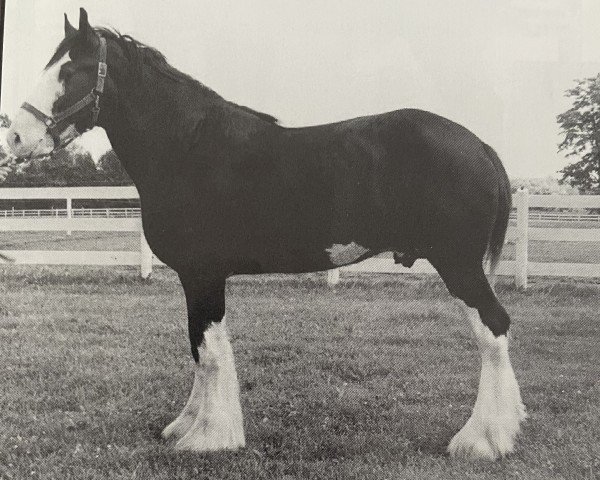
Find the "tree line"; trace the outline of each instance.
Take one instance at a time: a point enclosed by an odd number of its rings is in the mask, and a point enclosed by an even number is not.
[[[89,153],[78,149],[69,148],[55,152],[51,158],[32,160],[27,166],[15,168],[1,184],[1,188],[34,187],[106,186],[117,186],[132,185],[133,183],[122,167],[115,153],[111,150],[102,155],[96,164]],[[0,200],[0,210],[11,209],[34,209],[65,208],[65,200]],[[77,200],[75,207],[98,208],[115,207],[130,207],[139,206],[139,200]],[[7,154],[0,148],[0,159]]]
[[[49,158],[31,160],[25,167],[17,167],[10,173],[2,184],[2,187],[54,187],[77,186],[115,186],[132,185],[133,183],[123,168],[115,153],[111,150],[107,152],[95,163],[89,152],[72,148],[67,148],[56,152]],[[0,148],[0,159],[6,156],[5,152]]]

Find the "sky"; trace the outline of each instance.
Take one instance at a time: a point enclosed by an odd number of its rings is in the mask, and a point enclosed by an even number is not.
[[[561,138],[555,116],[571,106],[564,93],[576,80],[600,73],[600,0],[372,0],[283,0],[6,0],[6,18],[0,111],[13,116],[63,36],[63,12],[77,27],[79,7],[86,7],[92,25],[112,27],[160,50],[174,66],[198,79],[225,98],[278,117],[284,126],[313,125],[408,107],[429,110],[461,123],[497,150],[511,176],[534,177],[553,175],[569,161],[556,150]],[[93,129],[78,142],[97,157],[110,147],[102,129]]]

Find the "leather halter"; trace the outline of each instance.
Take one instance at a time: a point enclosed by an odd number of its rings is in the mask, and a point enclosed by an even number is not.
[[[97,78],[96,86],[83,98],[70,107],[52,116],[47,115],[32,105],[26,102],[20,107],[29,112],[46,125],[47,131],[54,140],[55,149],[62,148],[76,138],[76,134],[72,136],[61,143],[61,135],[69,126],[68,120],[83,109],[91,105],[92,121],[91,126],[87,127],[85,131],[89,130],[95,126],[100,112],[100,98],[104,91],[105,79],[107,75],[107,65],[106,61],[107,53],[107,46],[105,38],[99,37],[100,42]]]

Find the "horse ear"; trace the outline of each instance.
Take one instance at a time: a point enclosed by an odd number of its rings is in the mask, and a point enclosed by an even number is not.
[[[88,46],[95,47],[98,40],[97,36],[93,29],[89,24],[87,12],[84,8],[80,8],[79,30],[79,34],[84,41],[88,42]]]
[[[64,27],[65,31],[65,37],[67,38],[77,34],[78,33],[77,29],[74,28],[69,21],[66,12],[64,15],[65,23]]]
[[[80,32],[84,33],[91,29],[91,27],[88,21],[88,16],[86,11],[84,8],[80,8],[79,29]]]

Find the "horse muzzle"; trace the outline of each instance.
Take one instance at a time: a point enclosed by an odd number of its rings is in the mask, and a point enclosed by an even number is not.
[[[7,143],[11,153],[16,159],[16,163],[21,163],[34,157],[41,157],[50,155],[55,148],[55,142],[51,135],[47,132],[45,127],[30,124],[30,121],[24,128],[20,128],[21,124],[18,117],[7,132]]]

